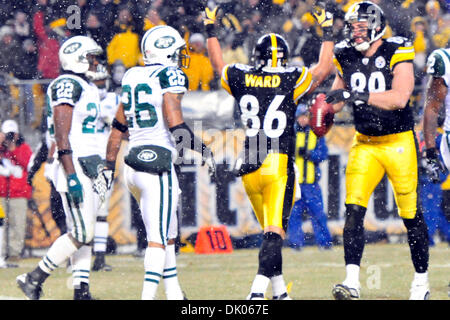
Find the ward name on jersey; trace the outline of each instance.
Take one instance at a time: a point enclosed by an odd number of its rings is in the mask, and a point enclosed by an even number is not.
[[[334,60],[339,76],[343,79],[345,83],[350,84],[349,90],[360,92],[383,92],[392,89],[393,72],[396,65],[403,62],[412,62],[415,56],[414,49],[410,41],[402,37],[392,37],[384,40],[382,44],[375,53],[370,57],[365,57],[345,40],[337,44],[335,48],[335,56]],[[354,124],[357,131],[363,134],[371,136],[378,136],[402,132],[413,129],[414,123],[412,110],[409,105],[404,108],[392,111],[383,110],[366,104],[353,105]]]
[[[175,158],[176,151],[170,131],[166,127],[162,111],[163,96],[166,92],[177,93],[183,93],[187,91],[188,87],[188,78],[180,68],[171,66],[165,66],[158,64],[141,67],[135,67],[130,69],[124,76],[122,80],[122,93],[121,100],[128,125],[128,129],[130,134],[129,143],[129,148],[150,144],[160,146],[171,150]]]
[[[231,64],[224,67],[221,80],[223,88],[235,97],[238,104],[242,122],[246,129],[245,149],[251,153],[257,149],[258,153],[257,163],[251,161],[256,159],[256,154],[248,160],[251,164],[261,164],[268,152],[273,151],[291,155],[295,148],[293,136],[296,110],[298,101],[310,88],[312,81],[312,76],[306,67],[299,68],[295,67],[270,69],[263,68],[259,70],[249,65],[237,64]]]
[[[93,83],[87,81],[81,77],[73,74],[64,74],[53,80],[48,87],[47,92],[47,123],[50,136],[54,141],[54,127],[53,118],[54,108],[59,105],[66,104],[74,107],[73,112],[71,128],[69,135],[69,140],[73,153],[73,157],[80,157],[98,154],[99,150],[106,146],[101,146],[98,139],[95,135],[97,128],[99,113],[99,104],[100,100],[99,96],[98,89]]]

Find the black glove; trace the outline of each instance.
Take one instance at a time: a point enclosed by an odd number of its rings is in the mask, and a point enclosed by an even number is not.
[[[435,148],[429,148],[424,151],[425,155],[425,162],[423,163],[423,167],[424,167],[428,175],[431,179],[433,183],[440,183],[440,174],[444,172],[445,170],[444,164],[441,162],[438,156],[438,150]]]
[[[327,94],[326,101],[327,103],[336,104],[342,102],[350,103],[354,103],[357,105],[365,103],[367,104],[369,99],[369,93],[367,92],[362,93],[354,91],[350,91],[342,89],[338,89],[330,92]]]

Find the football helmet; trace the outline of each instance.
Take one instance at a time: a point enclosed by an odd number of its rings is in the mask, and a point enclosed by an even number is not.
[[[186,50],[186,43],[177,30],[172,27],[165,25],[157,26],[150,29],[145,33],[141,41],[141,51],[143,55],[143,60],[146,65],[153,64],[161,64],[171,66],[178,66],[186,68],[189,66],[189,57]]]
[[[369,1],[364,1],[352,5],[348,10],[345,16],[345,24],[344,31],[347,41],[359,51],[364,51],[368,50],[371,44],[382,37],[386,30],[386,21],[384,13],[379,6]],[[367,34],[361,43],[356,43],[352,28],[352,24],[356,22],[360,22],[364,21],[368,21]]]
[[[252,61],[255,67],[258,69],[265,67],[270,67],[274,68],[281,67],[285,67],[287,64],[289,56],[289,48],[288,44],[284,38],[280,35],[275,33],[269,33],[259,38],[254,48],[252,56]]]
[[[93,72],[88,72],[92,61],[90,56],[95,55],[100,55],[103,51],[101,47],[91,38],[86,36],[75,36],[70,38],[64,42],[59,50],[59,59],[63,70],[73,72],[77,74],[83,74],[89,77],[93,75]]]

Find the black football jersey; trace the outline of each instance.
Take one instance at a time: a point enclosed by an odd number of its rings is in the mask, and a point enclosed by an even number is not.
[[[405,38],[401,37],[391,37],[393,38],[384,39],[382,44],[373,56],[369,57],[365,57],[353,47],[349,45],[344,41],[336,45],[334,62],[336,66],[339,75],[345,82],[349,90],[361,92],[383,92],[391,89],[393,77],[393,70],[398,63],[407,62],[412,62],[415,55],[412,43]],[[408,101],[408,105],[404,108],[392,111],[383,110],[366,104],[357,105],[353,104],[353,110],[355,130],[363,134],[373,136],[378,136],[407,131],[413,129],[414,124],[413,113]]]
[[[294,124],[296,120],[295,115],[298,101],[310,88],[312,81],[312,75],[306,67],[299,68],[295,67],[274,69],[270,71],[265,69],[257,70],[252,66],[240,64],[229,64],[223,69],[221,82],[224,89],[236,99],[242,122],[246,128],[245,148],[256,157],[256,150],[258,154],[258,164],[263,161],[266,153],[272,150],[280,153],[293,154],[295,147]]]

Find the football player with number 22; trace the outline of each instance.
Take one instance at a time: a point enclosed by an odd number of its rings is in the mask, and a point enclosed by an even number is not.
[[[253,51],[252,65],[236,64],[224,64],[220,44],[216,35],[216,24],[219,8],[212,10],[205,8],[205,27],[208,37],[207,42],[208,54],[216,72],[221,75],[221,85],[238,103],[242,121],[246,129],[246,135],[242,156],[237,159],[234,169],[236,176],[242,177],[243,184],[257,218],[263,230],[263,240],[259,251],[258,270],[251,287],[247,300],[259,300],[263,298],[270,282],[274,300],[290,300],[282,273],[282,247],[297,187],[294,165],[295,161],[295,132],[294,128],[296,107],[301,97],[314,91],[333,69],[332,61],[334,44],[332,34],[333,16],[323,10],[313,13],[325,32],[318,64],[310,70],[306,67],[288,67],[289,51],[288,44],[282,36],[274,33],[266,34],[259,38]]]
[[[372,2],[364,1],[350,7],[345,16],[345,27],[346,39],[336,45],[334,61],[337,69],[331,92],[327,94],[327,102],[333,104],[334,111],[338,112],[347,104],[353,108],[354,122],[356,132],[350,152],[346,172],[346,206],[344,232],[344,257],[346,268],[346,277],[343,282],[334,286],[332,293],[335,299],[359,299],[360,293],[359,270],[364,247],[364,230],[363,223],[369,199],[375,188],[386,173],[393,188],[399,215],[402,219],[407,230],[408,243],[415,272],[410,291],[410,299],[428,299],[430,295],[428,277],[428,265],[429,257],[427,231],[418,197],[418,151],[414,131],[413,111],[408,103],[414,87],[413,59],[415,55],[412,43],[405,38],[397,37],[383,39],[386,23],[382,9]]]

